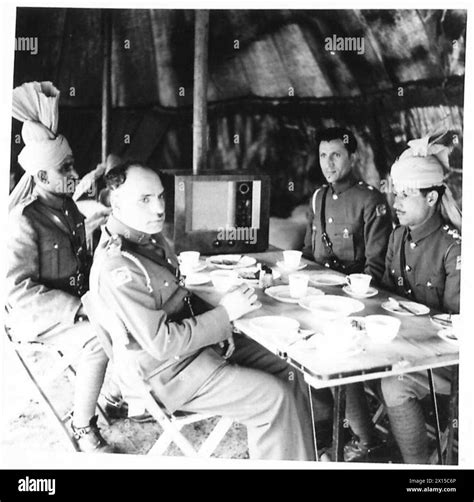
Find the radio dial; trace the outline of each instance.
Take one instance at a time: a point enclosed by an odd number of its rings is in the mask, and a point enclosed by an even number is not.
[[[250,187],[247,183],[243,183],[239,185],[239,192],[244,195],[248,193],[250,189]]]

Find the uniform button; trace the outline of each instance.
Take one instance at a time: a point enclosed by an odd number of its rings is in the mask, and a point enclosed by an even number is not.
[[[151,242],[152,244],[156,244],[156,240],[153,238],[152,237]]]
[[[69,214],[68,210],[65,210],[65,215],[68,216]]]
[[[432,283],[429,281],[428,280],[427,285],[428,287],[432,287]]]
[[[314,231],[317,229],[316,225],[313,225],[312,228],[313,232]]]
[[[328,222],[330,223],[334,223],[332,222],[334,221],[332,217],[330,217],[329,219],[328,217]]]
[[[327,262],[323,265],[328,268],[330,267],[330,264]]]
[[[56,244],[53,245],[54,249],[58,249],[59,245],[58,247],[58,244],[54,243]]]
[[[169,286],[169,285],[168,281],[165,281],[164,284],[164,286],[167,286],[165,287]]]
[[[408,273],[409,272],[412,270],[410,266],[408,265],[406,265],[405,269]]]
[[[332,198],[334,199],[332,200],[337,200],[338,199],[338,195],[337,194],[333,194]]]
[[[414,249],[418,246],[417,245],[415,242],[411,242],[410,244],[410,248],[413,249]]]
[[[391,272],[393,274],[395,274],[395,269],[392,269]]]
[[[167,262],[170,264],[172,264],[172,260],[169,258],[168,257]]]
[[[412,292],[412,290],[410,289],[408,289],[408,294],[411,294]]]

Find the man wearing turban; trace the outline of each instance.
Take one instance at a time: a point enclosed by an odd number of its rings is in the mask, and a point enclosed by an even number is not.
[[[386,265],[383,283],[387,288],[436,310],[454,314],[459,313],[460,297],[461,245],[460,232],[462,215],[456,205],[449,189],[444,183],[445,173],[448,168],[448,148],[440,145],[429,145],[429,137],[409,142],[409,147],[392,166],[391,173],[395,198],[394,207],[400,223],[391,234],[386,259]],[[420,464],[429,462],[428,439],[422,408],[419,400],[429,394],[429,384],[427,376],[425,372],[404,374],[402,379],[391,377],[382,379],[382,389],[393,434],[401,451],[405,463]],[[449,394],[451,381],[446,367],[433,371],[437,393]]]
[[[36,340],[81,354],[75,382],[74,410],[72,427],[79,447],[82,451],[112,452],[102,437],[96,424],[95,408],[104,379],[108,360],[87,319],[81,301],[81,296],[87,291],[90,261],[86,245],[85,221],[72,197],[74,193],[78,176],[75,170],[73,154],[66,138],[57,133],[59,91],[49,82],[34,82],[25,84],[13,90],[13,116],[23,122],[22,135],[25,145],[17,160],[26,172],[10,196],[9,232],[7,236],[8,262],[7,279],[8,324],[15,339]],[[99,172],[93,172],[86,181],[90,182]]]

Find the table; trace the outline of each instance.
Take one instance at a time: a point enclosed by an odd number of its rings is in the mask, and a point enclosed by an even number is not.
[[[362,351],[353,357],[323,354],[303,348],[297,344],[294,346],[282,345],[270,337],[260,336],[251,328],[250,318],[267,315],[283,315],[298,320],[302,329],[321,330],[322,324],[312,313],[295,304],[288,304],[276,301],[267,295],[260,289],[256,288],[256,292],[263,307],[234,322],[236,328],[262,345],[272,352],[284,358],[293,366],[303,372],[306,382],[312,387],[319,389],[327,387],[335,387],[335,397],[333,442],[337,460],[341,458],[343,446],[340,440],[340,426],[344,418],[344,385],[406,373],[426,370],[429,376],[436,421],[438,456],[441,461],[441,449],[435,390],[433,386],[432,370],[437,367],[452,366],[456,367],[459,362],[459,350],[457,346],[445,342],[436,335],[438,329],[429,319],[429,315],[419,316],[397,316],[382,309],[381,305],[389,296],[399,299],[403,298],[379,288],[376,296],[360,300],[365,306],[364,310],[353,315],[362,316],[374,314],[394,315],[402,320],[398,336],[389,344],[376,344],[368,340]],[[216,292],[211,284],[189,288],[210,305],[217,305],[222,295]],[[270,251],[251,255],[260,262],[272,266],[282,259],[282,251]],[[347,296],[340,286],[317,287],[327,294]],[[312,262],[303,260],[308,265],[303,271],[328,270]],[[454,396],[456,375],[452,385],[451,408],[455,408]],[[284,273],[275,284],[287,284],[287,277]],[[451,430],[448,442],[452,446]]]

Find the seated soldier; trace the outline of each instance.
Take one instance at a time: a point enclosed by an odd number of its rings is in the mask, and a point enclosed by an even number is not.
[[[439,145],[428,145],[428,138],[409,142],[410,148],[406,150],[392,167],[391,173],[395,198],[394,208],[400,223],[390,237],[383,282],[386,287],[417,302],[446,313],[458,313],[460,300],[461,240],[459,232],[461,225],[461,216],[449,189],[444,183],[444,169],[448,169],[448,149]],[[427,463],[429,459],[427,431],[420,400],[429,394],[429,384],[426,371],[382,379],[382,390],[393,434],[401,451],[405,463],[416,464]],[[450,368],[434,369],[435,386],[437,393],[450,394]]]
[[[141,163],[127,162],[109,171],[105,178],[110,194],[112,212],[95,254],[91,274],[91,298],[98,297],[121,321],[127,334],[126,349],[132,351],[141,372],[148,381],[158,398],[171,413],[177,410],[226,416],[247,425],[250,458],[268,459],[305,460],[314,459],[309,405],[306,386],[302,378],[282,360],[246,337],[232,333],[232,321],[255,309],[256,296],[252,288],[242,286],[224,296],[217,307],[205,312],[197,311],[192,296],[181,284],[177,259],[162,234],[165,216],[164,191],[159,175]],[[126,370],[121,372],[120,349],[113,347],[115,369],[126,381]]]
[[[392,229],[390,214],[387,209],[385,196],[372,186],[358,179],[354,171],[358,142],[350,130],[334,127],[319,132],[316,141],[321,169],[327,183],[318,188],[312,196],[303,252],[306,257],[320,264],[347,274],[364,273],[371,275],[374,283],[380,282],[384,269],[384,261],[389,236]],[[346,461],[356,461],[366,457],[370,448],[376,444],[375,431],[370,417],[363,384],[349,384],[346,389],[346,417],[355,436],[345,447],[344,457]],[[325,460],[330,460],[332,454],[329,450]]]
[[[95,410],[107,367],[108,359],[87,320],[80,298],[87,290],[90,261],[86,247],[85,221],[72,198],[78,178],[71,149],[65,137],[56,134],[59,91],[49,82],[33,82],[16,88],[13,93],[14,117],[24,122],[21,134],[26,144],[19,156],[19,162],[26,171],[10,196],[9,230],[7,236],[8,257],[6,283],[8,308],[7,322],[15,339],[37,340],[55,346],[63,351],[80,352],[80,360],[76,370],[72,428],[80,450],[88,452],[108,452],[112,451],[99,432]],[[95,216],[96,224],[105,222]]]

